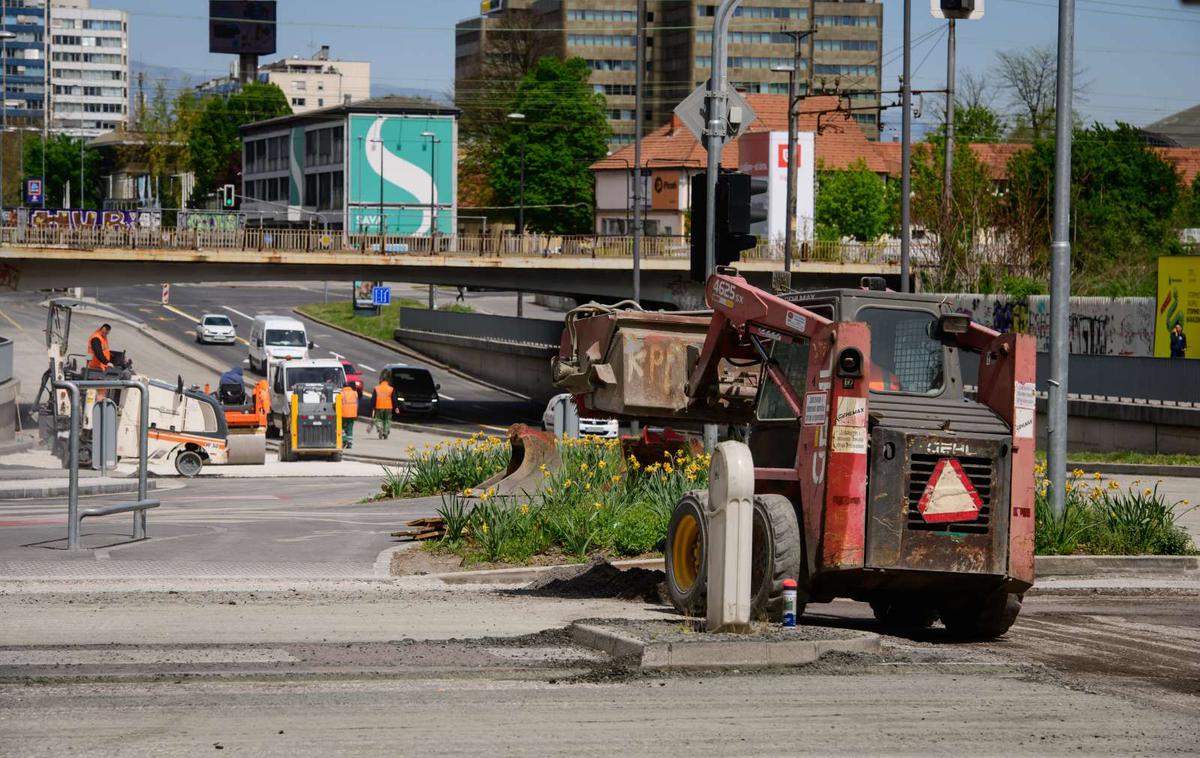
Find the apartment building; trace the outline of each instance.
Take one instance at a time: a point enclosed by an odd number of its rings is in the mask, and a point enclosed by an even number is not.
[[[16,35],[15,39],[2,43],[5,87],[3,108],[9,124],[41,124],[46,101],[46,75],[47,41],[45,37],[46,13],[45,0],[4,0],[0,5],[0,27]]]
[[[869,138],[878,138],[883,14],[882,5],[875,0],[746,0],[736,12],[730,27],[729,80],[746,94],[786,94],[788,73],[777,70],[794,64],[796,42],[787,32],[816,28],[816,33],[803,42],[799,72],[802,92],[810,86],[814,93],[839,93]],[[632,142],[634,131],[634,89],[636,73],[636,0],[511,0],[492,11],[459,23],[456,32],[456,91],[465,106],[464,94],[477,92],[488,75],[487,59],[514,55],[512,39],[519,29],[544,29],[537,38],[540,54],[584,58],[592,69],[592,86],[607,97],[614,148]],[[647,0],[647,64],[643,119],[647,130],[666,124],[677,103],[709,77],[711,70],[711,35],[716,3],[687,0]]]
[[[258,70],[257,81],[276,84],[285,94],[295,114],[302,114],[321,109],[366,100],[371,97],[371,63],[364,61],[348,61],[330,58],[330,46],[322,46],[316,54],[307,57],[295,56],[261,65]],[[198,86],[197,91],[206,94],[230,95],[240,89],[236,62],[229,76],[210,80]]]
[[[128,23],[126,12],[91,7],[90,0],[54,0],[50,10],[50,127],[55,130],[82,136],[93,136],[127,127],[129,121],[128,58]]]

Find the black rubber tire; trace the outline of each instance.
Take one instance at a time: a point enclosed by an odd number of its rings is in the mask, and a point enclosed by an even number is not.
[[[806,596],[807,583],[802,542],[795,508],[787,497],[780,495],[755,495],[754,502],[751,579],[751,601],[752,617],[760,620],[781,621],[783,606],[783,584],[786,579],[797,580],[800,597]],[[798,602],[797,616],[803,613]]]
[[[203,467],[203,459],[200,454],[192,450],[184,450],[177,454],[174,463],[177,473],[186,478],[192,478],[200,473]]]
[[[278,439],[282,437],[281,427],[276,426],[274,414],[268,413],[268,421],[265,434],[268,439]]]
[[[889,629],[902,630],[915,630],[929,628],[939,618],[938,610],[927,601],[923,603],[920,598],[903,595],[884,595],[870,601],[870,606],[876,619]]]
[[[282,437],[279,445],[278,456],[279,461],[284,463],[296,460],[296,457],[294,456],[290,446],[290,435]]]
[[[705,613],[707,588],[706,573],[708,526],[706,512],[709,494],[705,491],[698,490],[686,493],[677,504],[668,527],[665,549],[665,567],[667,578],[666,583],[672,603],[677,610],[687,616],[700,616]],[[690,568],[676,566],[676,539],[679,535],[681,524],[687,525],[684,531],[690,534],[692,528],[688,519],[694,520],[698,533],[698,544],[688,548],[680,547],[680,558],[686,551],[687,557],[692,563]],[[691,578],[694,572],[694,578],[688,586],[681,586],[680,578]]]
[[[940,610],[942,621],[951,636],[961,639],[983,640],[1001,637],[1015,622],[1021,609],[1023,595],[997,590],[986,595],[954,598],[946,602]]]
[[[330,457],[330,461],[337,463],[342,462],[343,458],[343,453],[339,452],[334,454]]]

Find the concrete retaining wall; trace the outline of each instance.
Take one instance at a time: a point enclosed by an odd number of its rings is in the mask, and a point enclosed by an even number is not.
[[[0,442],[8,442],[14,440],[16,436],[18,413],[18,396],[20,385],[16,379],[9,379],[0,383]]]
[[[465,373],[530,397],[536,402],[544,403],[560,392],[551,381],[550,360],[558,351],[555,346],[500,343],[491,339],[444,334],[401,328],[394,333],[399,342]]]
[[[1095,452],[1128,451],[1156,454],[1193,454],[1200,449],[1200,409],[1190,409],[1122,403],[1107,403],[1099,401],[1072,401],[1068,403],[1069,420],[1068,431],[1068,450],[1072,452]],[[1044,401],[1040,401],[1037,431],[1040,447],[1045,447],[1047,427]]]

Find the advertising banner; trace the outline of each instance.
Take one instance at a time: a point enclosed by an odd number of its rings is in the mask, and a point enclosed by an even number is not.
[[[769,190],[765,198],[758,196],[755,202],[766,203],[766,221],[752,226],[751,232],[772,241],[782,241],[786,233],[787,207],[786,209],[788,149],[786,132],[758,132],[740,136],[741,171],[753,177],[767,179]],[[815,176],[814,133],[802,132],[797,135],[798,162],[797,167],[796,218],[797,242],[813,240],[815,223]]]
[[[1200,256],[1163,256],[1158,259],[1157,313],[1155,323],[1155,345],[1154,356],[1159,357],[1170,357],[1170,335],[1176,325],[1180,325],[1188,343],[1184,358],[1200,358]]]
[[[347,148],[350,154],[349,195],[347,227],[351,233],[380,234],[403,236],[429,236],[434,228],[434,216],[438,234],[453,234],[456,226],[456,126],[453,117],[351,115]]]
[[[353,300],[354,308],[358,310],[375,310],[376,306],[374,295],[375,289],[381,286],[381,282],[356,280],[354,283],[354,291]]]

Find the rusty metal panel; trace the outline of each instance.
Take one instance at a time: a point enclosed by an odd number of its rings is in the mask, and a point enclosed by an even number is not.
[[[1007,439],[979,439],[906,433],[900,430],[879,427],[872,434],[872,460],[867,527],[867,565],[873,568],[1005,576],[1008,562],[1010,449]],[[936,461],[952,457],[960,462],[985,504],[976,520],[945,523],[925,523],[916,506]]]

